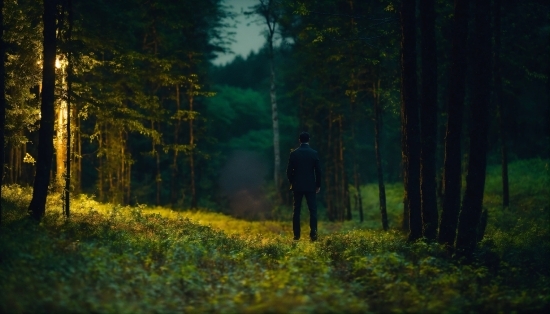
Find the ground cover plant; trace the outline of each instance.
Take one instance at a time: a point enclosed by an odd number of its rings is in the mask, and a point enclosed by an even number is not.
[[[510,168],[513,205],[506,210],[500,207],[498,168],[489,168],[485,199],[489,214],[488,228],[472,262],[466,263],[452,259],[442,245],[420,241],[410,244],[398,229],[399,197],[389,197],[389,207],[393,230],[382,232],[376,212],[376,200],[367,195],[374,186],[365,186],[362,191],[369,206],[366,222],[321,223],[319,242],[292,241],[290,221],[245,221],[205,210],[176,212],[168,209],[142,206],[126,207],[99,203],[86,195],[72,201],[72,217],[67,221],[61,214],[59,200],[50,197],[46,215],[39,225],[27,218],[26,211],[30,198],[28,189],[15,186],[4,186],[2,191],[4,215],[0,233],[0,313],[56,313],[67,312],[136,313],[169,312],[260,313],[282,313],[423,312],[537,312],[549,309],[550,301],[550,202],[549,162],[541,160],[515,162]],[[389,195],[399,195],[402,186],[390,185]]]

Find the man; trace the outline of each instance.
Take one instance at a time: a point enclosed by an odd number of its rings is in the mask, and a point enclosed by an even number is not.
[[[321,182],[321,172],[319,158],[317,152],[309,147],[310,134],[306,132],[302,132],[299,137],[300,147],[291,152],[286,173],[291,186],[290,188],[293,192],[294,199],[293,214],[293,226],[294,240],[300,240],[300,215],[302,199],[305,196],[310,214],[310,238],[313,242],[317,240],[317,216],[316,193],[319,193]]]

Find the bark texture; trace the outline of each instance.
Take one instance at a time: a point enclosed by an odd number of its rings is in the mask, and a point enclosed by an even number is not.
[[[46,199],[48,191],[48,186],[50,182],[50,174],[54,149],[53,144],[54,127],[55,119],[54,100],[55,78],[56,42],[56,0],[44,0],[43,5],[44,6],[43,19],[44,26],[43,33],[44,42],[43,47],[43,68],[41,110],[41,117],[39,130],[38,155],[36,165],[36,172],[33,187],[33,196],[29,207],[29,211],[34,219],[39,220],[43,217],[45,210]]]
[[[381,218],[383,230],[388,230],[388,223],[386,201],[385,186],[383,176],[383,169],[382,164],[380,143],[382,124],[382,120],[380,100],[380,80],[378,80],[377,83],[373,83],[374,99],[374,114],[375,136],[375,151],[377,171],[377,177],[379,189],[379,199]]]
[[[467,64],[466,51],[469,0],[455,0],[454,7],[453,33],[450,66],[450,72],[449,91],[447,111],[447,124],[445,136],[442,213],[439,229],[438,239],[439,243],[445,244],[450,247],[454,245],[460,205],[461,185],[461,138],[463,119],[465,88],[466,62]]]
[[[494,82],[494,100],[498,111],[497,114],[498,118],[501,149],[501,167],[503,208],[509,207],[509,187],[508,164],[508,159],[507,138],[506,129],[504,121],[504,113],[502,81],[501,64],[500,54],[501,50],[501,0],[493,0],[494,10],[494,68],[493,72]]]
[[[403,0],[401,7],[401,28],[402,32],[401,49],[401,65],[402,69],[401,94],[401,118],[402,140],[402,151],[404,187],[404,204],[405,212],[408,212],[409,228],[409,233],[408,237],[409,241],[414,241],[422,237],[422,225],[420,191],[420,145],[419,112],[416,68],[417,70],[416,53],[416,0]]]
[[[491,0],[478,0],[476,2],[475,15],[474,48],[472,89],[471,116],[472,123],[469,135],[470,143],[469,158],[465,192],[459,217],[458,232],[456,242],[457,254],[469,257],[476,246],[478,236],[477,231],[481,215],[486,172],[486,161],[488,125],[488,106],[490,99],[491,59],[491,44],[490,21]]]
[[[5,137],[5,124],[6,112],[5,77],[5,49],[3,33],[4,28],[3,17],[3,13],[4,1],[0,0],[0,198],[1,200],[1,187],[3,183],[4,173],[4,163],[5,147],[4,143]],[[1,225],[2,219],[2,204],[0,200],[0,223]]]
[[[429,240],[435,240],[437,236],[438,215],[436,193],[436,171],[435,156],[437,145],[437,93],[438,89],[437,78],[437,60],[435,30],[435,0],[420,0],[421,53],[422,67],[421,112],[421,139],[422,143],[421,152],[421,203],[423,230],[423,236]]]

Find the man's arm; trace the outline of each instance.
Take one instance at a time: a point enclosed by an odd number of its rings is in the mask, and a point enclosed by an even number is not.
[[[294,180],[294,173],[295,175],[294,168],[292,154],[291,154],[289,158],[289,159],[286,171],[287,178],[290,184],[291,182],[291,185]]]

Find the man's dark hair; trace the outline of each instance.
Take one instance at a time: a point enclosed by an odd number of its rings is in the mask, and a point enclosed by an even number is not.
[[[310,139],[310,134],[307,132],[302,132],[299,137],[300,142],[303,143],[308,143]]]

